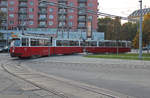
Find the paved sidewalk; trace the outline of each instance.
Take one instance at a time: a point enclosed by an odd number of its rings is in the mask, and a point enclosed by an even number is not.
[[[52,98],[135,98],[130,96],[125,95],[115,92],[104,89],[98,88],[94,86],[88,85],[83,83],[79,83],[74,81],[68,80],[62,78],[54,77],[56,76],[47,75],[43,73],[37,72],[26,67],[21,65],[22,66],[16,66],[13,64],[9,64],[9,63],[4,66],[4,67],[7,71],[18,77],[27,81],[34,85],[38,86],[38,87],[48,91],[49,92],[51,92],[56,95],[55,97],[53,96]],[[47,97],[50,98],[52,97]],[[45,98],[44,96],[43,98]]]
[[[11,75],[4,71],[2,67],[0,65],[0,98],[61,98],[58,96],[54,95],[54,94],[41,89],[23,80],[17,78]]]

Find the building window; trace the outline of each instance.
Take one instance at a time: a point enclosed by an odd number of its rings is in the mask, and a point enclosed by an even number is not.
[[[1,5],[7,6],[7,1],[1,1]]]
[[[70,1],[69,6],[74,6],[74,4],[75,3],[71,2]]]
[[[53,12],[54,9],[53,8],[49,8],[49,12]]]
[[[10,5],[14,5],[14,1],[10,1],[9,3]]]
[[[88,5],[89,7],[93,7],[93,3],[89,3]]]
[[[34,2],[32,1],[30,1],[30,5],[33,6],[34,4]]]
[[[40,26],[45,26],[46,24],[46,22],[42,21],[44,22],[40,22]]]
[[[88,16],[88,20],[92,20],[94,18],[92,16]]]
[[[11,18],[14,18],[14,14],[9,14],[10,19]]]
[[[84,3],[79,3],[79,7],[86,7],[86,4]]]
[[[34,15],[29,15],[29,18],[32,19],[34,18]]]
[[[49,25],[52,26],[53,25],[53,21],[49,21]]]
[[[29,8],[29,12],[33,12],[35,10],[33,8]]]
[[[79,22],[78,26],[79,24],[79,27],[85,27],[85,22]]]
[[[73,26],[73,22],[69,22],[69,27],[72,27]]]
[[[45,19],[46,17],[46,15],[40,15],[39,18],[41,19]]]
[[[59,22],[59,26],[65,26],[65,22]]]
[[[1,8],[2,13],[3,12],[7,12],[7,8]]]
[[[10,12],[14,11],[14,8],[9,8],[9,11],[12,11]]]
[[[69,19],[73,19],[74,17],[73,16],[69,16]]]
[[[53,19],[55,17],[53,15],[49,15],[49,19]]]
[[[69,9],[69,12],[72,13],[75,11],[73,9]]]
[[[12,25],[14,24],[14,21],[10,21],[9,24]]]
[[[33,25],[35,23],[33,21],[29,21],[29,25]]]

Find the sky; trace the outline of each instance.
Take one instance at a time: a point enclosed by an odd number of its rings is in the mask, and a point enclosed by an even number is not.
[[[139,0],[98,0],[99,4],[99,12],[107,13],[110,14],[120,16],[126,17],[134,11],[139,9],[140,7],[140,5]],[[143,8],[147,8],[149,7],[150,9],[150,0],[143,0]]]

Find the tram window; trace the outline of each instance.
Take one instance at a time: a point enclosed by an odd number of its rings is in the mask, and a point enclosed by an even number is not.
[[[118,47],[122,46],[122,42],[117,42],[117,46],[120,46]]]
[[[91,42],[91,46],[97,46],[97,42]]]
[[[105,42],[105,46],[111,46],[111,42]]]
[[[124,42],[122,42],[122,47],[126,47],[126,43]]]
[[[29,46],[29,39],[27,38],[22,38],[22,46]]]
[[[39,46],[46,46],[43,44],[45,44],[43,39],[40,39],[39,42]]]
[[[13,39],[11,43],[11,47],[14,46],[20,46],[21,44],[21,43],[20,39]]]
[[[69,45],[71,46],[75,46],[75,45],[74,41],[69,41]]]
[[[131,47],[131,42],[127,42],[127,47]]]
[[[99,46],[105,46],[105,43],[103,42],[99,42]]]
[[[65,40],[63,42],[62,40],[63,46],[69,46],[69,41]]]
[[[35,39],[31,38],[31,46],[39,46],[39,39]]]
[[[84,46],[84,42],[82,40],[80,43],[80,46]]]
[[[56,43],[57,46],[62,46],[62,44],[60,40],[57,40]]]
[[[79,46],[79,41],[75,41],[75,46]]]
[[[116,46],[116,42],[112,42],[111,45],[112,46]]]

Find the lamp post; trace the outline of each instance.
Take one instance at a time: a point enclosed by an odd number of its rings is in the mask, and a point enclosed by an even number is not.
[[[142,59],[142,23],[143,19],[142,12],[142,0],[138,1],[140,2],[140,27],[139,40],[139,59]]]

